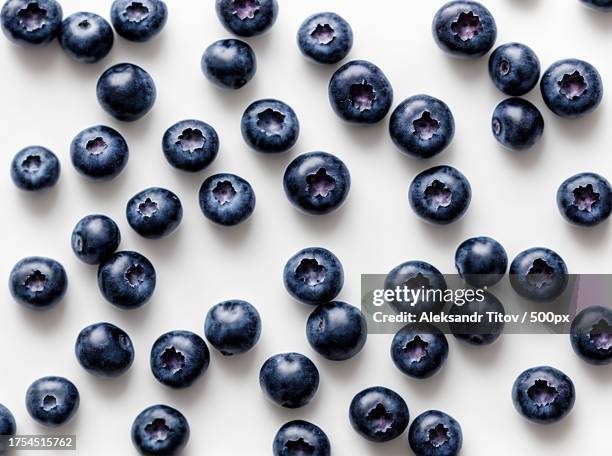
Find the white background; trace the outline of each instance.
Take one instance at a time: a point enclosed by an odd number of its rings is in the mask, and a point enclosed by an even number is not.
[[[505,336],[493,346],[479,349],[461,345],[451,337],[450,358],[441,373],[428,381],[409,380],[396,370],[387,354],[391,336],[371,336],[360,356],[342,363],[327,362],[311,350],[305,338],[305,320],[312,309],[294,302],[283,288],[281,276],[285,261],[300,248],[317,244],[335,251],[345,266],[346,284],[339,298],[358,305],[361,273],[385,273],[404,260],[423,259],[451,274],[455,247],[468,236],[489,235],[503,243],[511,257],[527,247],[545,245],[561,253],[573,273],[612,273],[610,224],[591,229],[572,228],[562,220],[555,205],[555,189],[568,176],[588,170],[612,177],[612,109],[607,96],[598,111],[580,120],[558,120],[545,108],[537,89],[527,96],[541,108],[547,125],[543,140],[533,149],[522,154],[502,150],[490,134],[490,115],[503,96],[489,81],[486,58],[464,62],[447,57],[432,42],[430,22],[441,1],[282,1],[278,21],[269,34],[248,40],[257,54],[258,70],[253,80],[239,92],[217,89],[204,79],[199,68],[201,53],[213,40],[229,37],[215,16],[213,1],[174,0],[169,3],[169,20],[162,34],[147,44],[134,44],[117,37],[112,54],[92,67],[71,62],[55,42],[46,49],[22,49],[0,39],[2,140],[0,192],[2,200],[0,277],[6,278],[17,260],[28,255],[51,256],[65,264],[70,282],[66,299],[53,310],[39,314],[14,303],[5,285],[0,288],[0,400],[14,412],[21,434],[47,432],[29,418],[24,407],[24,390],[37,377],[56,373],[70,378],[81,391],[81,406],[76,418],[58,431],[78,434],[79,455],[135,454],[128,435],[133,418],[146,406],[162,402],[178,408],[187,416],[193,431],[185,455],[270,455],[274,433],[286,420],[302,418],[320,425],[330,437],[335,455],[411,455],[405,434],[388,444],[371,444],[352,431],[346,413],[352,396],[365,387],[380,384],[393,388],[405,398],[413,417],[427,409],[444,409],[463,425],[465,455],[565,455],[609,453],[611,368],[587,366],[572,353],[567,336]],[[415,93],[427,93],[447,101],[455,116],[457,131],[452,147],[433,160],[421,163],[401,155],[388,137],[386,120],[372,127],[349,127],[334,115],[327,100],[327,83],[335,67],[309,64],[298,51],[294,36],[302,20],[311,13],[332,9],[346,18],[354,28],[355,44],[349,58],[370,59],[384,70],[395,90],[395,104]],[[575,0],[491,0],[487,2],[499,25],[498,44],[520,40],[536,50],[544,68],[557,59],[576,56],[595,64],[608,84],[611,74],[612,16],[590,11]],[[155,338],[171,329],[189,329],[202,335],[205,312],[214,304],[228,298],[244,298],[258,307],[263,317],[263,336],[253,353],[227,360],[213,353],[208,373],[190,389],[174,392],[157,383],[149,371],[148,353]],[[123,237],[121,248],[142,252],[155,264],[159,281],[153,300],[138,311],[122,311],[105,302],[96,286],[96,269],[80,263],[70,250],[69,237],[75,222],[88,213],[105,213],[118,221]],[[343,209],[324,217],[303,216],[289,204],[281,187],[284,168],[295,155],[312,150],[326,150],[344,159],[354,178],[350,196]],[[473,202],[463,221],[439,229],[420,222],[408,207],[406,190],[415,173],[442,162],[456,166],[472,181]],[[530,424],[514,412],[509,389],[519,371],[538,364],[549,364],[564,370],[575,382],[578,397],[572,414],[560,423],[546,427]],[[118,123],[103,112],[95,100],[95,82],[105,68],[122,60],[136,63],[150,72],[158,87],[157,104],[148,116],[132,124]],[[258,388],[258,369],[269,355],[283,351],[300,351],[311,357],[321,370],[320,390],[310,405],[292,412],[268,403]],[[253,99],[277,97],[296,109],[302,128],[298,143],[289,154],[271,157],[252,152],[243,142],[238,128],[242,111]],[[69,162],[69,142],[78,131],[97,122],[113,126],[125,135],[130,147],[130,162],[122,175],[109,183],[92,183],[78,176]],[[136,347],[136,359],[128,374],[115,380],[95,379],[79,366],[73,354],[74,339],[84,325],[107,320],[127,330]],[[251,220],[236,228],[218,228],[203,217],[197,204],[197,190],[206,176],[226,170],[248,178],[257,193],[257,207]],[[204,172],[190,176],[167,165],[159,146],[166,127],[183,118],[199,118],[215,126],[222,144],[217,160]],[[151,242],[136,235],[125,221],[124,206],[133,193],[154,185],[166,187],[180,195],[186,215],[178,232],[166,239]],[[56,152],[64,165],[58,186],[46,194],[23,194],[12,185],[8,171],[13,154],[29,144],[41,144]],[[91,0],[86,7],[108,18],[110,1]],[[77,11],[85,2],[62,0],[65,16]]]

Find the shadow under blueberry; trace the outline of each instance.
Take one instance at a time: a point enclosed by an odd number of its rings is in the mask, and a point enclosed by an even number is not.
[[[298,222],[300,226],[304,230],[316,233],[321,236],[321,239],[327,239],[329,235],[335,231],[340,230],[343,222],[348,220],[346,213],[350,210],[347,206],[351,204],[351,198],[350,191],[347,200],[339,208],[330,213],[320,215],[306,214],[295,208],[292,209],[293,216]],[[290,204],[288,200],[286,204]]]
[[[575,241],[585,247],[589,248],[600,249],[602,245],[605,245],[610,236],[610,222],[607,220],[593,227],[586,227],[571,225],[563,220],[559,221],[565,226],[565,230],[569,231]]]
[[[554,123],[555,134],[565,142],[570,141],[578,143],[582,143],[586,135],[593,136],[599,128],[603,126],[604,111],[600,105],[593,111],[583,116],[576,118],[562,118],[556,115],[548,116],[546,119],[549,125]],[[547,134],[545,129],[544,135]]]
[[[36,216],[45,216],[51,213],[54,209],[61,193],[62,178],[60,174],[60,178],[56,185],[50,188],[37,191],[23,191],[15,188],[15,192],[17,193],[17,197],[20,201],[19,207],[24,208]]]
[[[34,333],[42,333],[54,331],[61,326],[61,322],[64,318],[66,314],[66,308],[70,303],[69,289],[62,300],[50,308],[37,310],[28,308],[12,300],[11,301],[10,305],[18,306],[20,316],[28,321],[28,327],[31,328]]]
[[[364,149],[367,154],[372,155],[377,154],[378,150],[383,147],[383,143],[388,137],[388,115],[380,121],[374,124],[354,124],[338,119],[342,131],[351,145],[353,143],[358,145],[360,149]]]
[[[31,75],[35,75],[40,78],[46,78],[50,71],[51,73],[55,66],[61,65],[61,60],[68,57],[64,55],[58,42],[55,38],[52,42],[45,46],[33,47],[26,49],[20,46],[9,43],[6,44],[12,54],[11,58],[27,67],[31,70]]]
[[[139,375],[133,371],[137,370],[133,364],[127,371],[118,377],[110,378],[100,377],[87,374],[87,382],[92,384],[96,392],[105,397],[105,401],[109,399],[113,401],[118,400],[122,400],[122,398],[127,392],[134,378]]]
[[[575,425],[572,411],[564,418],[558,422],[543,425],[531,422],[524,418],[517,415],[517,419],[522,420],[522,425],[528,433],[536,439],[544,443],[553,443],[558,446],[560,442],[572,439],[572,432],[575,428]]]

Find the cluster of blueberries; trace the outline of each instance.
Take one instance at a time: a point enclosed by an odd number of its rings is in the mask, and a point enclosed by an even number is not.
[[[535,52],[521,43],[509,43],[496,48],[489,58],[489,73],[496,87],[511,97],[496,106],[491,123],[495,139],[513,151],[533,147],[544,132],[542,113],[531,103],[518,97],[533,89],[539,80],[544,103],[559,117],[581,117],[596,108],[602,99],[602,79],[592,64],[572,58],[553,63],[540,79],[540,64]],[[80,12],[63,19],[62,9],[56,0],[6,0],[1,12],[1,29],[9,39],[23,46],[44,46],[56,37],[67,55],[83,63],[97,63],[109,53],[114,41],[113,29],[126,40],[145,42],[157,35],[166,24],[168,9],[162,0],[113,0],[110,23],[96,14]],[[306,322],[307,339],[315,351],[329,360],[342,361],[359,354],[367,339],[367,324],[361,310],[336,299],[344,284],[343,264],[332,252],[318,246],[297,251],[287,262],[283,274],[286,290],[298,301],[316,307]],[[103,296],[115,306],[130,310],[144,305],[154,293],[157,274],[149,259],[134,251],[117,251],[122,236],[116,223],[106,215],[94,214],[79,220],[70,238],[75,255],[85,263],[98,266],[98,285]],[[346,165],[334,155],[319,151],[299,155],[286,167],[283,186],[290,202],[307,214],[322,215],[337,209],[346,199],[352,182]],[[393,103],[393,88],[381,69],[367,61],[353,60],[336,69],[329,83],[329,102],[337,115],[348,122],[371,125],[385,118]],[[415,95],[399,103],[389,118],[390,137],[403,153],[426,160],[442,152],[452,141],[455,127],[452,113],[443,101],[427,95]],[[438,47],[453,56],[477,59],[492,50],[497,34],[494,17],[482,4],[468,0],[454,0],[442,6],[433,19],[432,32]],[[468,210],[472,190],[464,174],[450,166],[436,166],[415,176],[409,188],[409,204],[420,218],[435,224],[452,224]],[[540,424],[558,421],[571,411],[576,397],[572,381],[562,372],[546,365],[525,370],[516,380],[511,393],[516,409],[525,417]],[[152,373],[159,382],[171,388],[187,388],[208,369],[210,354],[205,339],[190,331],[171,331],[157,338],[149,354]],[[107,69],[98,80],[96,94],[102,109],[120,121],[135,121],[152,109],[156,96],[155,82],[143,68],[124,62]],[[263,393],[278,405],[293,409],[305,405],[317,394],[320,373],[310,358],[295,352],[272,355],[261,367],[259,378]],[[403,398],[388,388],[377,386],[358,392],[349,406],[349,419],[358,434],[379,443],[396,438],[409,426],[409,410]],[[295,145],[300,131],[297,114],[286,103],[271,98],[253,101],[242,114],[241,131],[246,143],[260,153],[283,153]],[[69,146],[73,168],[91,180],[109,180],[120,174],[129,159],[128,144],[116,129],[97,124],[78,133]],[[241,355],[254,347],[261,335],[261,319],[256,308],[244,300],[230,300],[214,305],[205,317],[204,332],[209,344],[225,356]],[[520,295],[532,301],[553,301],[566,290],[569,275],[564,260],[551,249],[536,247],[519,253],[509,266],[511,287]],[[85,327],[76,338],[75,354],[82,367],[96,376],[117,377],[131,367],[135,350],[128,334],[108,322]],[[389,354],[400,372],[422,380],[438,373],[448,356],[448,340],[434,325],[420,324],[405,326],[394,336]],[[69,282],[61,263],[44,257],[27,257],[18,262],[10,273],[9,288],[16,301],[35,310],[47,309],[61,300]],[[593,226],[608,218],[612,210],[612,189],[608,181],[596,173],[582,173],[566,179],[557,192],[557,203],[563,217],[576,225]],[[202,214],[219,225],[230,226],[244,222],[255,210],[255,193],[246,179],[224,172],[205,178],[198,195]],[[200,172],[216,158],[220,141],[212,125],[191,118],[172,125],[163,135],[162,150],[171,166],[187,172]],[[153,405],[136,416],[131,433],[134,446],[144,455],[176,454],[189,439],[189,423],[179,411],[166,405]],[[346,57],[353,44],[351,26],[336,13],[324,12],[307,17],[297,32],[297,44],[303,55],[321,64],[336,64]],[[184,208],[172,191],[154,186],[134,195],[125,206],[128,223],[142,237],[158,239],[172,234],[181,222]],[[211,44],[202,55],[201,68],[207,79],[222,88],[239,89],[249,82],[256,72],[256,56],[249,44],[237,39],[223,39]],[[506,250],[494,239],[478,236],[461,243],[454,258],[458,272],[468,285],[481,288],[496,285],[509,268]],[[73,383],[63,377],[49,376],[35,381],[26,392],[26,406],[33,419],[55,427],[68,421],[79,408],[79,392]],[[459,453],[463,439],[460,424],[446,413],[430,409],[413,420],[408,433],[409,445],[418,456],[449,456]],[[612,362],[612,309],[594,306],[579,312],[571,326],[571,344],[576,353],[592,365]],[[246,38],[266,32],[278,16],[277,0],[216,0],[216,12],[222,24],[233,34]],[[16,187],[36,192],[54,186],[60,177],[60,162],[55,154],[42,146],[29,146],[15,154],[10,172]],[[273,440],[274,455],[330,455],[332,445],[323,430],[311,423],[299,420],[284,423]],[[447,289],[445,279],[435,267],[422,261],[407,261],[393,269],[386,278],[385,287],[409,286]],[[493,343],[502,332],[503,323],[476,334],[460,324],[450,328],[457,338],[478,346]],[[488,291],[484,302],[451,307],[450,313],[505,313],[502,303]],[[14,435],[17,429],[11,412],[0,404],[0,434]],[[580,0],[592,7],[612,10],[611,0]],[[420,302],[421,311],[440,310],[440,302]],[[394,302],[399,310],[407,303]]]

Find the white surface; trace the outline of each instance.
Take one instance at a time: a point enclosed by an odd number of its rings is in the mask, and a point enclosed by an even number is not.
[[[135,454],[128,435],[132,420],[146,405],[162,402],[176,407],[186,415],[193,431],[185,455],[268,455],[276,429],[290,419],[304,418],[320,425],[330,437],[335,455],[411,455],[405,434],[389,444],[375,445],[359,437],[348,424],[347,409],[352,396],[366,386],[381,384],[397,390],[408,403],[412,416],[431,408],[443,409],[461,421],[465,455],[564,455],[609,453],[609,400],[612,389],[612,370],[587,366],[575,357],[565,336],[505,336],[491,348],[475,349],[458,344],[452,337],[449,361],[440,374],[427,382],[411,381],[394,368],[387,353],[391,336],[372,336],[358,357],[340,364],[325,361],[309,348],[303,331],[310,308],[293,302],[282,287],[281,272],[287,258],[305,245],[323,245],[343,260],[347,282],[339,298],[358,304],[361,273],[384,273],[408,258],[428,260],[444,272],[453,272],[454,248],[465,238],[486,233],[502,242],[511,256],[529,246],[546,245],[560,252],[573,272],[612,272],[609,224],[586,231],[568,226],[558,215],[554,197],[559,182],[577,172],[591,170],[611,177],[612,107],[607,96],[597,112],[581,120],[559,121],[545,108],[537,89],[527,96],[541,108],[546,121],[544,140],[522,156],[502,150],[490,135],[490,115],[502,97],[488,80],[487,58],[467,62],[450,59],[434,46],[429,22],[442,1],[323,1],[281,1],[279,19],[269,35],[249,40],[258,55],[257,75],[244,89],[234,92],[218,90],[204,79],[198,66],[202,52],[211,41],[229,36],[215,17],[213,1],[171,1],[169,22],[161,35],[147,44],[133,44],[118,38],[110,56],[94,67],[71,63],[56,43],[42,50],[20,49],[0,39],[2,138],[0,193],[3,197],[1,277],[7,278],[13,264],[26,255],[46,255],[62,261],[71,281],[66,299],[50,312],[36,313],[14,304],[5,285],[1,288],[0,400],[15,413],[20,434],[46,432],[29,418],[23,404],[25,390],[32,380],[47,374],[65,375],[78,386],[82,399],[77,418],[58,432],[77,433],[79,455]],[[370,59],[384,70],[395,88],[395,105],[409,95],[426,92],[448,102],[456,118],[457,132],[451,148],[430,162],[417,162],[399,154],[388,137],[386,120],[368,129],[344,125],[332,112],[327,99],[327,81],[335,68],[307,63],[295,45],[295,32],[306,15],[330,8],[345,17],[355,30],[355,44],[349,58]],[[206,376],[189,390],[174,392],[157,383],[149,371],[148,356],[151,343],[164,331],[183,328],[202,334],[205,311],[216,302],[230,298],[248,299],[262,312],[264,330],[260,343],[252,354],[227,360],[214,353]],[[612,70],[609,54],[612,18],[583,8],[577,0],[489,0],[499,28],[498,44],[520,40],[533,47],[545,67],[559,58],[578,57],[594,63],[608,83]],[[136,312],[120,311],[104,301],[96,286],[95,268],[80,263],[70,250],[69,234],[80,216],[101,211],[118,221],[124,237],[120,248],[141,251],[156,265],[159,283],[152,302]],[[354,180],[348,203],[335,214],[317,218],[301,215],[288,203],[282,189],[282,171],[295,154],[320,149],[332,152],[346,161]],[[442,162],[456,166],[471,180],[474,196],[467,217],[452,226],[437,229],[419,222],[407,205],[407,186],[416,172]],[[545,362],[563,370],[574,379],[578,397],[572,415],[557,425],[543,427],[526,423],[512,408],[509,389],[519,371]],[[133,124],[121,124],[108,117],[96,103],[95,82],[105,68],[122,60],[139,64],[151,73],[158,87],[157,103],[149,116]],[[320,390],[310,405],[296,411],[283,410],[267,402],[258,388],[258,368],[270,354],[289,350],[303,352],[315,361],[321,372]],[[302,129],[298,145],[287,155],[268,157],[249,150],[239,134],[240,115],[251,100],[271,96],[288,102],[298,114]],[[124,134],[130,146],[130,161],[123,175],[109,183],[91,183],[78,176],[70,164],[68,146],[74,134],[96,122],[111,125]],[[79,367],[72,350],[79,329],[96,321],[110,321],[127,330],[136,345],[136,361],[127,375],[114,381],[94,378]],[[215,227],[201,215],[196,194],[205,176],[222,171],[234,172],[249,180],[257,193],[257,208],[251,220],[234,230]],[[199,118],[215,126],[221,140],[220,154],[211,167],[196,176],[177,172],[166,163],[159,146],[166,127],[183,118]],[[143,240],[130,229],[124,217],[124,205],[133,194],[153,184],[173,189],[182,200],[186,215],[177,234],[160,241]],[[43,144],[59,154],[63,167],[58,186],[46,195],[20,193],[9,180],[8,167],[14,152],[29,144]],[[107,17],[110,1],[87,1],[87,8]],[[66,16],[85,5],[75,0],[62,0]]]

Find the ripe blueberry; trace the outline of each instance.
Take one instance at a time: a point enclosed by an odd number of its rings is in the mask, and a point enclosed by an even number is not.
[[[131,436],[133,444],[141,454],[149,456],[170,456],[179,454],[186,445],[189,439],[190,433],[190,427],[184,415],[174,408],[164,405],[158,404],[149,407],[142,411],[134,420],[131,430]]]
[[[448,356],[449,346],[446,336],[436,327],[428,323],[407,324],[395,334],[391,344],[390,352],[393,363],[403,373],[408,376],[419,379],[426,379],[437,373],[445,363]]]
[[[473,286],[480,288],[498,283],[506,272],[508,265],[508,259],[506,251],[499,242],[489,237],[482,236],[467,239],[459,245],[455,253],[455,266],[460,276],[468,283]]]
[[[217,156],[219,148],[219,138],[214,128],[208,124],[198,120],[189,119],[180,121],[168,128],[164,134],[162,141],[162,149],[165,156],[170,165],[179,170],[190,172],[197,172],[202,170],[211,164]]]
[[[481,321],[477,323],[456,321],[449,324],[450,329],[456,338],[473,345],[481,346],[490,344],[497,340],[501,334],[505,326],[504,322],[492,321],[489,315],[494,312],[497,315],[505,315],[505,310],[501,302],[492,294],[484,291],[482,300],[477,298],[466,300],[463,305],[453,304],[449,310],[448,315],[469,317],[475,315],[481,316]]]
[[[146,238],[153,239],[158,239],[169,235],[177,229],[182,219],[183,213],[183,209],[179,198],[172,192],[166,189],[158,187],[151,187],[140,192],[133,196],[128,202],[126,208],[126,216],[129,224],[137,233]]]
[[[249,183],[244,179],[233,174],[225,173],[211,175],[203,183],[199,191],[199,201],[200,207],[204,215],[210,220],[218,224],[225,226],[234,226],[244,221],[249,218],[255,209],[256,199],[253,189]]]
[[[319,215],[330,213],[340,207],[348,196],[351,183],[350,173],[344,162],[334,155],[324,152],[310,152],[298,156],[287,166],[283,179],[284,189],[288,199],[294,206],[308,214]]]
[[[297,116],[291,107],[282,101],[273,99],[262,99],[251,103],[245,110],[241,119],[241,131],[244,141],[256,151],[266,153],[278,153],[288,151],[296,142],[299,135],[300,128]]]
[[[62,48],[67,55],[78,62],[90,64],[98,62],[108,55],[114,43],[114,35],[110,24],[103,18],[97,14],[86,12],[79,12],[71,15],[65,19],[62,23],[59,35],[59,42]]]
[[[568,282],[568,271],[565,262],[556,252],[544,247],[534,247],[519,253],[511,263],[509,272],[511,286],[520,296],[533,301],[552,301],[561,295],[566,289]]]
[[[54,0],[7,0],[4,4],[0,13],[1,23],[2,29],[6,37],[11,41],[19,45],[28,47],[45,45],[52,41],[59,32],[62,22],[63,11],[60,4]]]
[[[501,145],[513,150],[523,150],[532,147],[541,137],[544,131],[544,120],[538,108],[530,102],[521,98],[511,98],[503,101],[498,104],[493,113],[491,126],[494,137]]]
[[[64,296],[67,288],[68,282],[66,271],[60,263],[52,259],[43,257],[26,257],[18,262],[11,271],[9,279],[9,289],[14,299],[21,304],[27,307],[38,310],[45,310],[58,303]]]
[[[581,226],[594,226],[608,219],[612,211],[612,188],[607,179],[595,173],[587,172],[577,174],[566,179],[560,186],[557,192],[557,204],[560,212],[564,219],[573,224]]]
[[[121,134],[113,128],[102,125],[97,125],[85,129],[77,134],[70,144],[70,153],[72,164],[81,175],[94,180],[109,180],[119,175],[127,164],[129,157],[129,151],[127,143]]]
[[[395,108],[390,119],[389,130],[392,140],[401,151],[410,156],[418,158],[430,158],[442,152],[451,142],[454,136],[455,126],[454,118],[449,108],[443,101],[427,95],[416,95],[406,99]]]
[[[75,385],[66,378],[55,376],[47,376],[34,381],[27,390],[25,401],[27,410],[31,417],[38,422],[44,425],[54,427],[62,425],[71,419],[76,413],[79,407],[80,398],[79,393]]]
[[[599,365],[609,364],[612,360],[612,311],[609,307],[597,306],[592,306],[584,309],[577,314],[573,319],[570,331],[570,339],[573,350],[579,357],[590,364]]]
[[[422,261],[407,261],[397,266],[390,271],[386,277],[384,284],[385,290],[395,290],[399,289],[413,290],[417,293],[419,289],[427,290],[431,289],[444,291],[448,288],[444,277],[439,270],[429,263]],[[421,294],[413,301],[410,295],[406,298],[402,296],[397,297],[389,302],[397,311],[407,312],[419,315],[424,312],[437,312],[441,310],[445,303],[436,296],[429,296]]]
[[[131,340],[127,333],[113,324],[103,322],[90,325],[79,332],[75,345],[75,353],[78,361],[84,369],[94,375],[106,377],[116,377],[127,371],[132,364],[134,357],[134,348]]]
[[[310,402],[318,390],[319,380],[319,372],[314,363],[304,355],[297,353],[281,353],[268,358],[261,368],[259,375],[260,386],[265,395],[273,402],[283,407],[290,408],[299,408]]]
[[[249,37],[261,34],[265,32],[272,27],[277,18],[278,12],[278,5],[277,0],[216,0],[216,13],[223,26],[229,31],[239,36]]]
[[[19,189],[27,191],[37,191],[54,186],[60,177],[60,163],[56,155],[49,150],[41,146],[29,146],[19,151],[14,157],[11,163],[10,175],[14,183]]]
[[[520,96],[525,94],[535,87],[540,77],[540,63],[538,57],[532,49],[525,45],[520,43],[513,42],[498,46],[490,56],[488,66],[491,79],[497,88],[504,93],[511,96]]]
[[[284,268],[283,277],[285,287],[291,296],[305,304],[318,305],[331,301],[340,293],[344,283],[344,274],[342,265],[339,259],[330,251],[321,247],[310,247],[301,250],[292,256],[287,262]]]
[[[223,88],[238,89],[244,86],[252,79],[255,74],[257,65],[255,54],[250,45],[238,39],[222,39],[215,42],[208,46],[204,52],[201,59],[201,68],[204,75],[209,81],[218,86]]]
[[[365,389],[354,396],[349,408],[349,419],[352,426],[362,437],[375,442],[386,442],[396,438],[404,432],[408,425],[409,417],[409,411],[405,402],[396,392],[381,386],[376,386]]]
[[[349,23],[336,13],[330,12],[320,12],[312,15],[305,19],[301,25],[297,33],[297,41],[299,49],[305,56],[318,63],[329,64],[337,63],[346,57],[353,45],[353,32]]]
[[[82,218],[76,225],[71,236],[71,243],[72,249],[76,256],[85,263],[93,265],[98,264],[111,256],[117,249],[120,243],[121,239],[120,231],[116,223],[110,218],[104,215],[94,214]]]
[[[273,456],[299,456],[303,455],[316,456],[331,456],[331,447],[330,442],[325,432],[315,425],[309,422],[301,420],[295,420],[286,423],[278,430],[274,438],[273,445]]]
[[[256,308],[248,302],[240,300],[229,300],[217,304],[210,309],[206,315],[204,329],[206,338],[210,344],[224,356],[231,356],[247,352],[253,348],[259,340],[261,333],[261,318]]]
[[[114,0],[111,7],[110,15],[113,26],[119,35],[128,40],[136,42],[144,42],[149,40],[159,33],[163,28],[167,20],[168,13],[166,4],[160,0],[140,0],[136,1],[128,0]]]
[[[445,413],[437,410],[429,410],[416,417],[409,428],[408,437],[409,443],[416,456],[454,456],[460,453],[463,439],[461,427],[457,421],[452,417]]]

